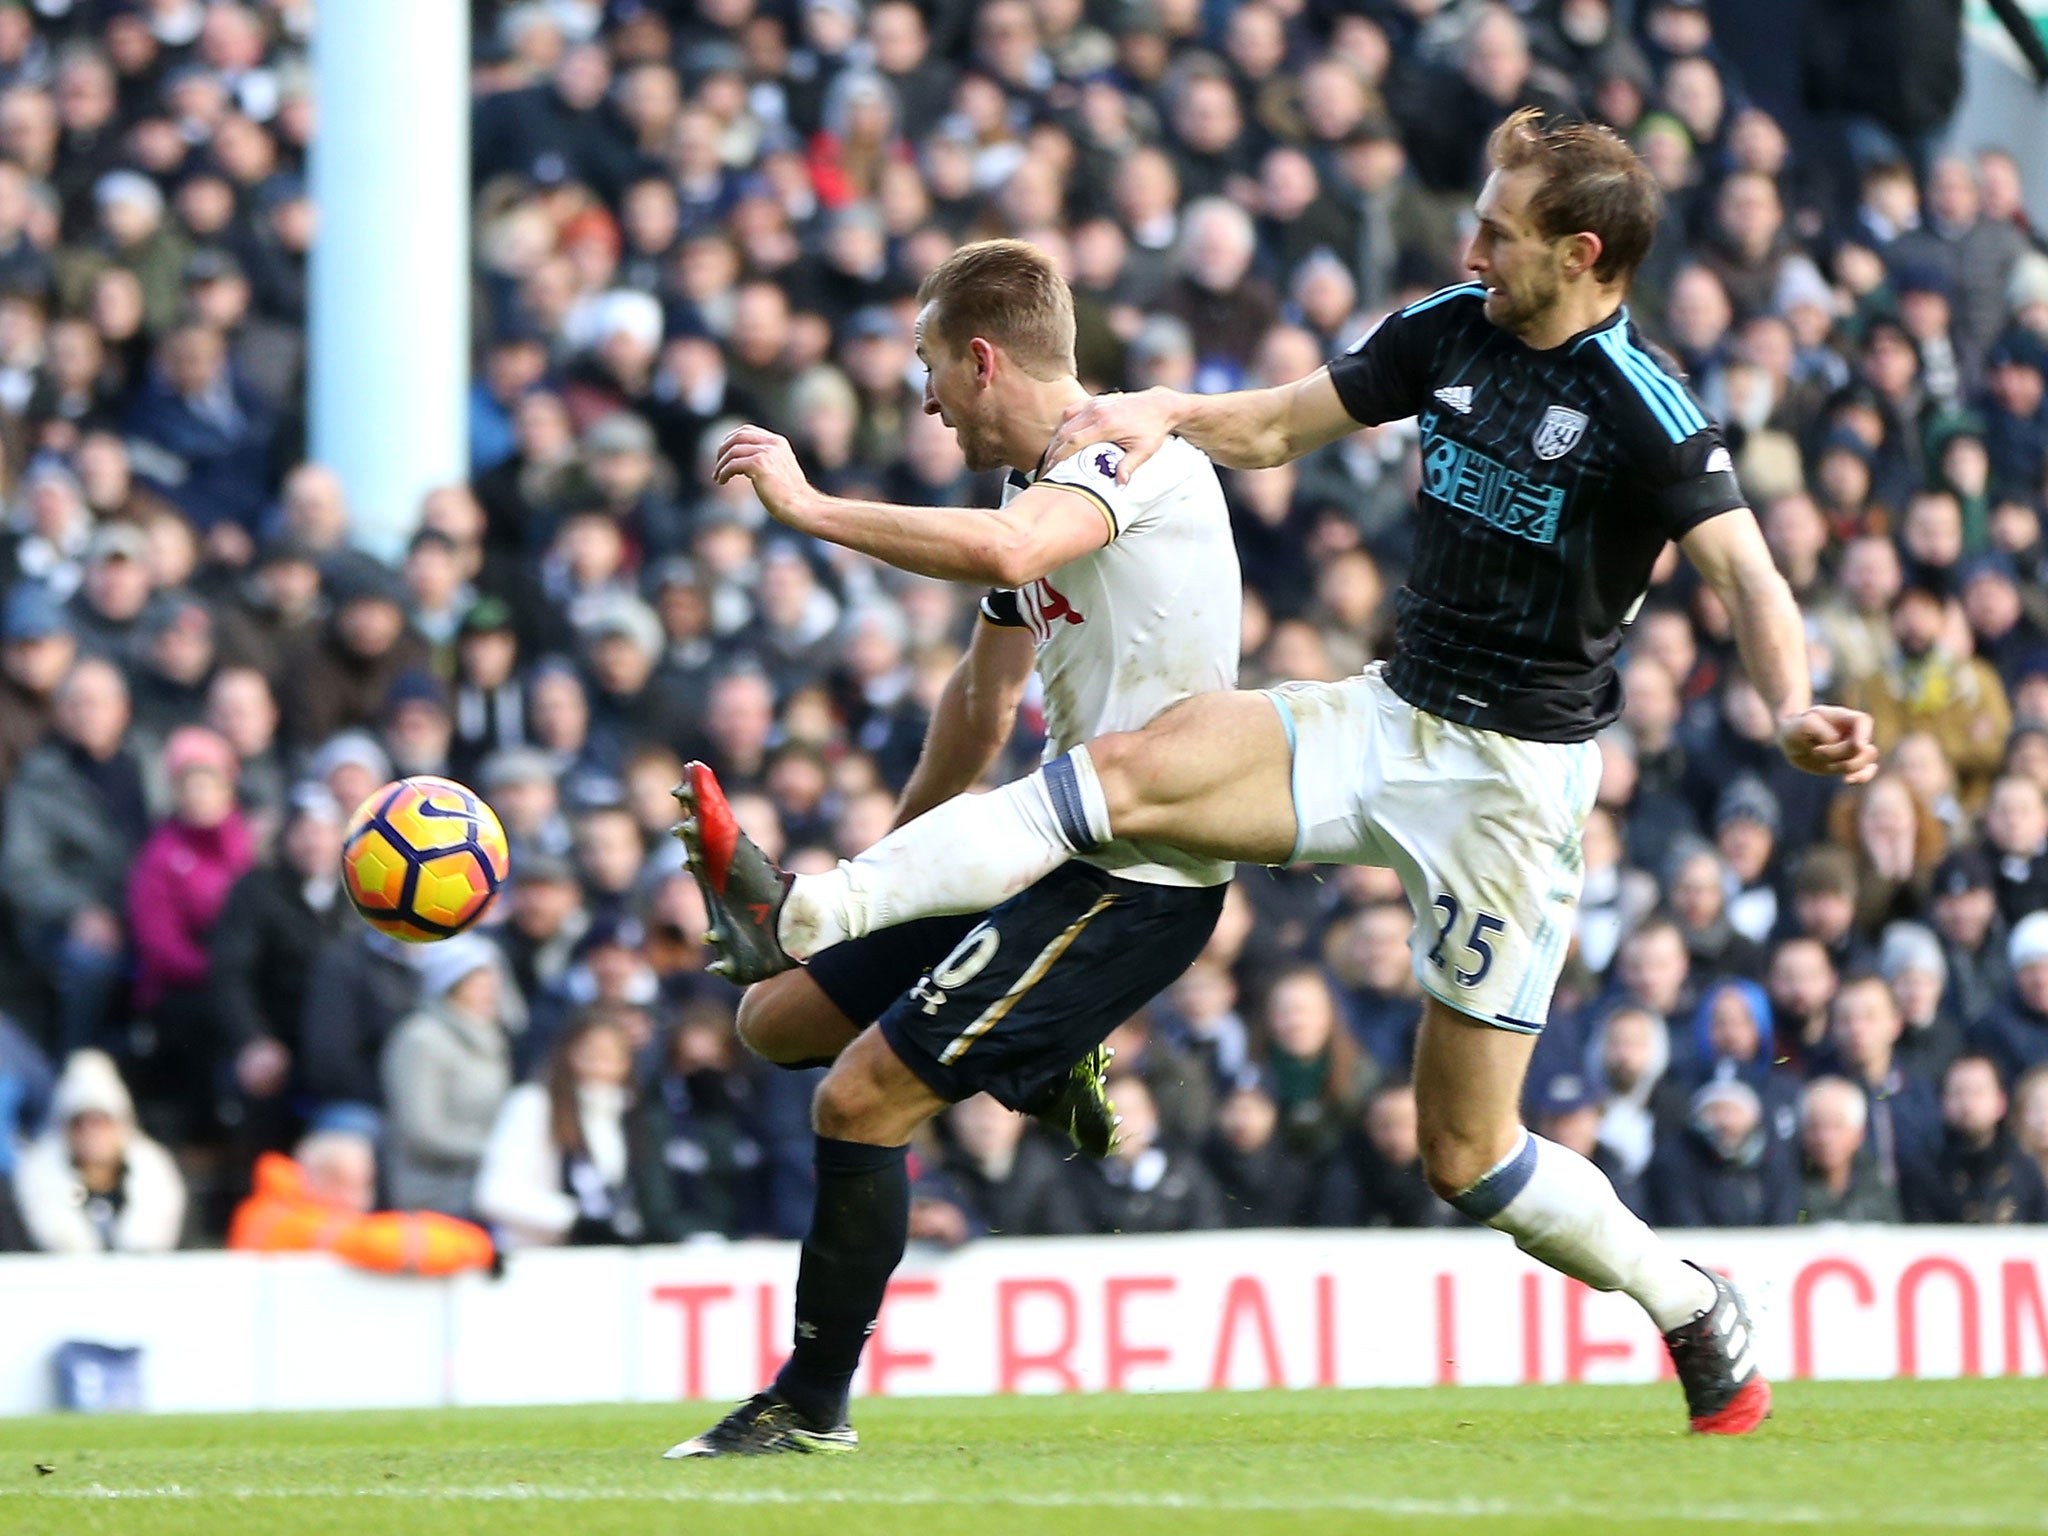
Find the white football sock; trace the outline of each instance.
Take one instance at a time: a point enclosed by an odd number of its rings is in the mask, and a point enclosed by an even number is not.
[[[894,831],[857,857],[824,874],[795,877],[779,918],[778,935],[785,951],[799,960],[873,931],[924,917],[985,911],[1030,886],[1075,855],[1109,842],[1107,806],[1083,746],[991,794],[957,796]]]
[[[1643,1221],[1627,1209],[1604,1174],[1586,1158],[1526,1131],[1513,1151],[1489,1173],[1451,1202],[1460,1210],[1513,1237],[1524,1253],[1600,1291],[1623,1290],[1642,1305],[1662,1332],[1690,1321],[1712,1306],[1715,1287],[1701,1271],[1685,1263]]]

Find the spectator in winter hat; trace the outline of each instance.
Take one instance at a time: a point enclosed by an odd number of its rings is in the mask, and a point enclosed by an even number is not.
[[[1981,849],[1966,847],[1949,854],[1934,871],[1931,916],[1948,970],[1947,1003],[1966,1027],[1984,1017],[2002,996],[2009,976],[2006,951],[2007,926],[1999,914],[1995,892],[1996,873],[1990,858]]]
[[[54,721],[56,690],[76,657],[76,642],[60,601],[40,582],[19,581],[9,589],[0,612],[0,785],[11,782],[21,761],[47,738]]]
[[[2010,1084],[2029,1068],[2048,1060],[2048,911],[2036,911],[2021,919],[2013,928],[2006,949],[2012,980],[2004,1000],[1970,1031],[1971,1045],[1997,1063],[2002,1081]]]
[[[476,934],[465,934],[425,947],[418,960],[422,1008],[399,1025],[384,1050],[382,1068],[388,1139],[387,1177],[394,1206],[432,1210],[459,1217],[469,1213],[476,1170],[501,1103],[512,1086],[503,963],[494,945]]]
[[[160,1035],[211,1033],[202,1017],[210,969],[208,939],[232,886],[254,861],[252,839],[234,799],[239,763],[226,739],[200,726],[185,726],[172,733],[163,750],[162,769],[172,793],[171,815],[143,843],[129,874],[127,908],[136,964],[133,1004],[142,1016],[157,1019]],[[213,1065],[201,1052],[194,1052],[198,1065]]]
[[[166,1252],[179,1246],[184,1227],[186,1192],[182,1177],[165,1149],[138,1129],[132,1100],[111,1058],[96,1050],[81,1050],[69,1057],[54,1092],[49,1126],[21,1155],[14,1173],[14,1191],[21,1217],[36,1248],[53,1253]]]
[[[145,735],[161,740],[180,724],[194,720],[201,714],[216,655],[213,615],[204,603],[188,595],[174,592],[155,604],[149,617],[144,664],[134,673],[133,696],[136,728]]]
[[[164,333],[177,317],[182,272],[190,250],[183,236],[165,225],[165,199],[156,184],[138,170],[109,170],[92,188],[97,227],[91,248],[71,247],[59,262],[58,289],[67,305],[77,308],[99,273],[113,266],[133,273],[141,284],[147,328],[152,335]]]
[[[519,657],[519,641],[511,607],[498,597],[478,599],[466,612],[457,631],[453,710],[455,736],[450,752],[455,778],[471,782],[482,761],[495,751],[520,745],[524,738],[524,695],[515,673]]]
[[[547,753],[531,747],[514,747],[495,752],[484,760],[475,781],[505,826],[515,872],[521,869],[528,857],[543,853],[561,855],[570,849],[568,825],[561,812],[561,797],[556,766]]]
[[[1931,929],[1917,922],[1894,922],[1883,930],[1879,953],[1879,970],[1892,992],[1904,1026],[1895,1050],[1900,1067],[1929,1085],[1939,1081],[1947,1065],[1964,1047],[1963,1027],[1947,1006],[1948,970],[1940,939]]]
[[[1787,1226],[1797,1220],[1801,1191],[1790,1142],[1771,1135],[1757,1091],[1746,1082],[1728,1078],[1709,1081],[1694,1094],[1689,1119],[1681,1131],[1659,1142],[1648,1177],[1650,1209],[1658,1226]]]
[[[1531,1098],[1531,1119],[1534,1132],[1560,1144],[1593,1161],[1598,1155],[1598,1133],[1601,1117],[1600,1095],[1595,1084],[1577,1070],[1566,1070],[1550,1074],[1536,1088]]]
[[[147,537],[139,527],[124,523],[106,523],[96,529],[87,547],[83,580],[68,606],[68,619],[83,652],[107,658],[130,673],[144,663],[150,631],[148,612],[153,586]]]
[[[428,670],[431,657],[426,642],[409,628],[405,617],[406,589],[393,572],[367,559],[359,559],[336,573],[335,610],[317,641],[288,662],[282,696],[285,712],[285,738],[302,749],[345,729],[375,726],[392,683],[405,673]]]
[[[1778,799],[1759,777],[1745,773],[1732,780],[1716,802],[1713,820],[1714,845],[1725,863],[1737,893],[1727,903],[1727,920],[1738,933],[1759,944],[1767,942],[1778,921],[1779,903],[1775,880],[1775,853],[1781,825]]]
[[[1993,494],[2027,496],[2035,492],[2044,463],[2048,463],[2048,345],[2031,331],[2013,331],[1991,346],[1986,358],[1987,396],[1983,404]]]
[[[376,738],[364,731],[347,731],[335,735],[320,746],[308,763],[308,777],[327,788],[346,815],[351,815],[374,790],[390,781],[393,775],[391,762]]]
[[[584,629],[587,640],[593,732],[618,742],[623,751],[645,743],[676,742],[693,723],[681,700],[655,673],[664,650],[662,626],[652,609],[635,597],[616,593],[594,607]]]

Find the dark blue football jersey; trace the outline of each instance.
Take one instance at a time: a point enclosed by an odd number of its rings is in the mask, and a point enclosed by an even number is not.
[[[1552,350],[1534,350],[1485,318],[1480,284],[1442,290],[1390,316],[1329,367],[1346,411],[1366,425],[1417,415],[1421,433],[1422,472],[1412,570],[1396,597],[1396,650],[1386,680],[1407,701],[1440,717],[1532,740],[1570,742],[1587,739],[1619,715],[1622,692],[1613,659],[1663,546],[1712,516],[1746,505],[1721,435],[1685,384],[1644,345],[1625,309]]]

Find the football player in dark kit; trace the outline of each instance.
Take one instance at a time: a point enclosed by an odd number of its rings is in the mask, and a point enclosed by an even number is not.
[[[1650,173],[1610,129],[1523,113],[1496,130],[1466,265],[1477,280],[1408,305],[1322,371],[1292,385],[1203,398],[1161,390],[1097,399],[1069,413],[1051,453],[1109,440],[1125,448],[1124,474],[1178,436],[1234,468],[1282,464],[1368,424],[1418,415],[1424,456],[1413,571],[1397,597],[1396,656],[1348,680],[1192,697],[1137,731],[1095,739],[998,792],[939,805],[831,873],[788,879],[750,853],[703,872],[721,889],[718,948],[740,980],[771,973],[845,939],[933,913],[976,909],[1113,837],[1140,837],[1239,861],[1367,863],[1395,868],[1418,915],[1412,961],[1428,999],[1413,1066],[1425,1170],[1432,1187],[1468,1216],[1508,1233],[1526,1253],[1596,1289],[1626,1291],[1663,1331],[1695,1431],[1738,1435],[1757,1428],[1771,1407],[1741,1296],[1726,1280],[1682,1259],[1625,1206],[1593,1163],[1524,1129],[1520,1090],[1569,941],[1581,883],[1581,832],[1599,784],[1596,733],[1621,711],[1615,655],[1665,542],[1676,540],[1730,610],[1747,675],[1775,713],[1780,748],[1798,768],[1862,783],[1876,771],[1868,716],[1812,702],[1801,617],[1744,501],[1722,438],[1684,385],[1645,349],[1622,301],[1655,231],[1659,200]]]

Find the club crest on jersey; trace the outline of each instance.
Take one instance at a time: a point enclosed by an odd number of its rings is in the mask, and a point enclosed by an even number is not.
[[[1553,405],[1547,408],[1533,433],[1532,446],[1538,458],[1547,461],[1559,458],[1571,451],[1579,443],[1589,419],[1584,413],[1565,407]]]

